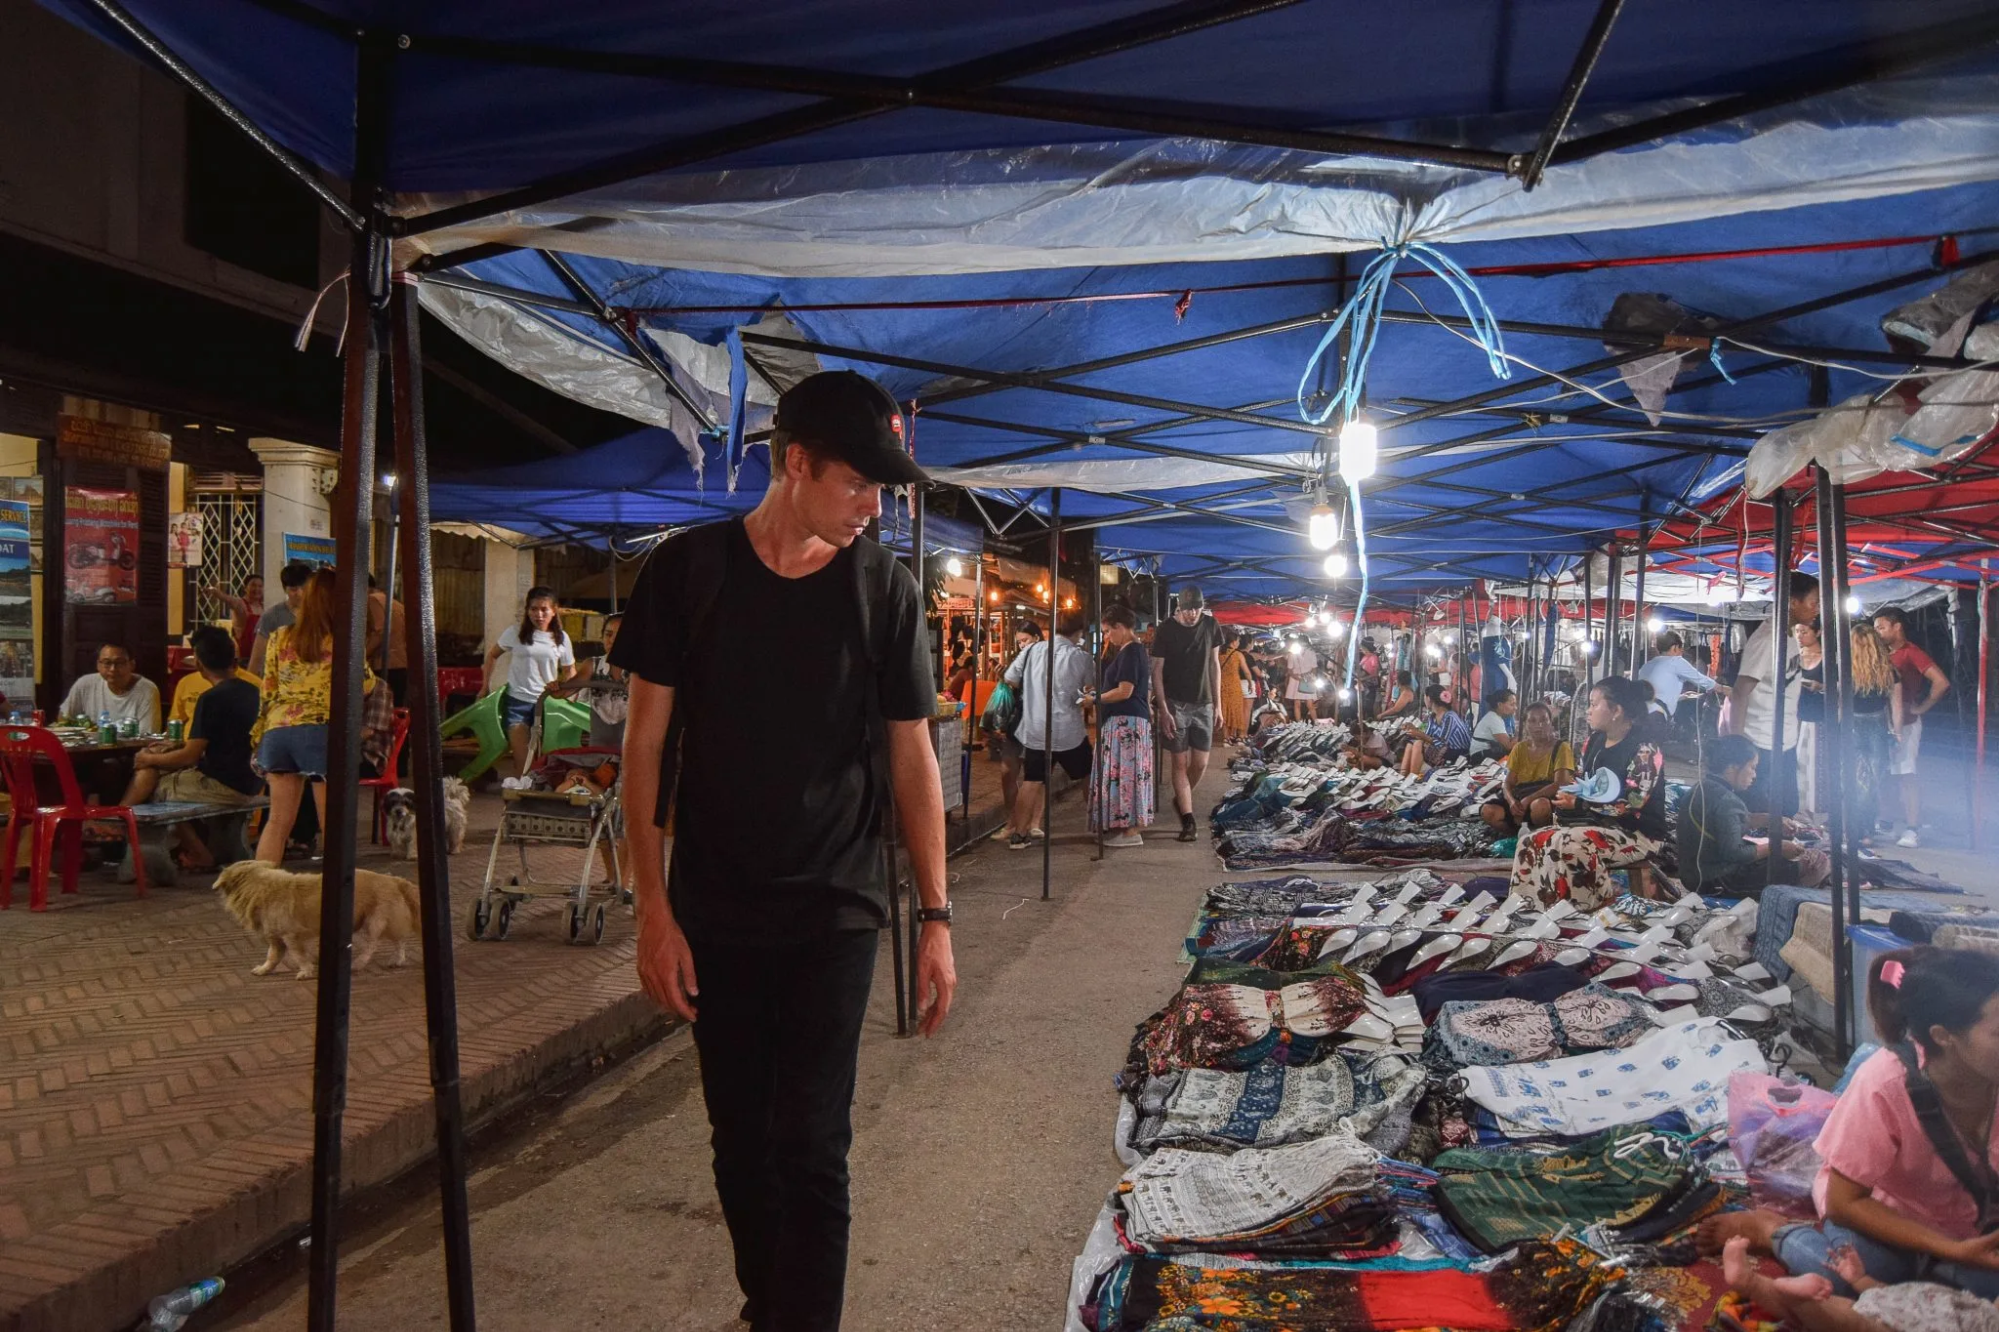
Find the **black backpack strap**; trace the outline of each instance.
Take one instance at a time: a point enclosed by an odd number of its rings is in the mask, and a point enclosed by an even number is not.
[[[1970,1196],[1977,1210],[1978,1228],[1981,1232],[1991,1229],[1995,1199],[1995,1182],[1988,1163],[1980,1170],[1968,1159],[1959,1136],[1949,1122],[1935,1086],[1922,1070],[1912,1041],[1903,1041],[1891,1047],[1903,1063],[1905,1087],[1918,1121],[1935,1152]],[[1981,1145],[1982,1153],[1990,1149]]]

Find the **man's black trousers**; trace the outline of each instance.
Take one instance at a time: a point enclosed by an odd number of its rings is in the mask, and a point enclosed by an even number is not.
[[[746,1298],[745,1318],[757,1330],[833,1330],[841,1325],[850,1223],[848,1157],[858,1052],[880,935],[872,929],[827,931],[797,943],[690,938],[699,989],[694,1030],[711,1130],[717,1191],[732,1239],[738,1280]]]

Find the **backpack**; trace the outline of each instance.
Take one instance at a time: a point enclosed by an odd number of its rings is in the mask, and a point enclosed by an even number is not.
[[[1012,738],[1020,725],[1023,715],[1023,703],[1019,695],[1011,684],[1002,679],[994,685],[981,720],[981,728],[989,734]]]
[[[887,656],[881,639],[887,629],[874,614],[876,607],[891,598],[900,564],[886,548],[864,536],[853,543],[852,571],[858,633],[870,688],[865,689],[866,731],[863,763],[884,819],[890,818],[886,726],[880,708],[879,682]],[[690,529],[668,540],[682,545],[688,556],[683,591],[689,629],[685,651],[688,657],[713,649],[710,631],[727,573],[731,526],[741,520],[731,519]],[[664,749],[668,761],[654,814],[656,826],[664,827],[678,776],[678,761],[686,695],[679,694]]]

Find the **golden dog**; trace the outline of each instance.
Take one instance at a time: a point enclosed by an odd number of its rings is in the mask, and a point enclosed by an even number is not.
[[[224,908],[247,929],[268,942],[267,958],[251,972],[264,976],[289,958],[296,961],[298,979],[312,977],[318,953],[321,911],[321,876],[316,873],[293,873],[254,859],[235,863],[222,870],[214,885]],[[405,963],[407,942],[419,934],[418,885],[403,879],[357,868],[355,872],[354,926],[355,970],[365,968],[381,943],[396,945],[396,967]]]

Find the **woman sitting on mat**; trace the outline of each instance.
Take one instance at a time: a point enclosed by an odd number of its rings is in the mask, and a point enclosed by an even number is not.
[[[1571,745],[1557,737],[1551,708],[1537,701],[1523,712],[1521,736],[1507,757],[1507,769],[1499,795],[1481,806],[1481,817],[1503,837],[1516,835],[1524,823],[1537,829],[1553,823],[1552,799],[1559,787],[1573,781],[1575,762]]]
[[[1637,865],[1657,854],[1666,832],[1664,756],[1648,714],[1650,690],[1627,677],[1608,677],[1592,686],[1587,716],[1591,731],[1578,769],[1584,782],[1604,768],[1616,778],[1617,793],[1604,801],[1586,800],[1572,793],[1557,791],[1550,799],[1556,823],[1521,835],[1511,876],[1511,891],[1551,906],[1558,899],[1571,899],[1580,910],[1591,911],[1613,897],[1611,870]]]
[[[1446,691],[1439,685],[1426,686],[1425,696],[1429,720],[1420,730],[1412,725],[1406,732],[1413,740],[1402,751],[1399,765],[1402,772],[1412,776],[1421,776],[1430,768],[1467,758],[1472,742],[1471,729],[1462,716],[1450,707]]]
[[[1836,1252],[1850,1246],[1867,1274],[1879,1282],[1904,1283],[1919,1278],[1969,1291],[1989,1300],[1999,1295],[1999,1124],[1999,955],[1926,946],[1884,953],[1871,966],[1866,997],[1874,1023],[1886,1045],[1856,1070],[1815,1142],[1822,1163],[1813,1191],[1821,1222],[1799,1223],[1767,1210],[1727,1214],[1703,1222],[1698,1238],[1709,1251],[1738,1236],[1777,1257],[1794,1275],[1824,1274],[1836,1295],[1852,1297],[1855,1287],[1835,1264]]]

